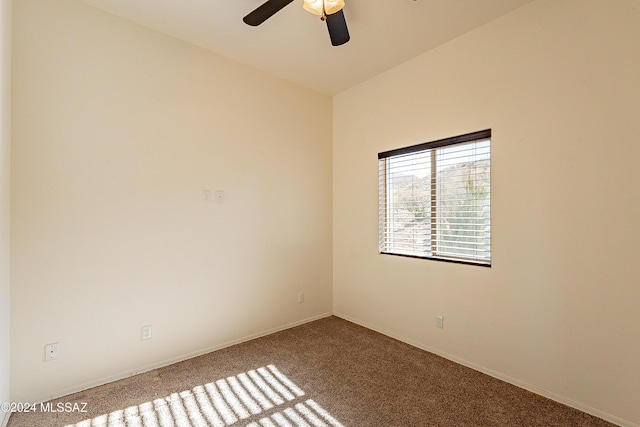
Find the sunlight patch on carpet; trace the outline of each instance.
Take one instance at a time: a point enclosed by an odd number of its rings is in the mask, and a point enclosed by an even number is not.
[[[305,392],[301,389],[274,366],[270,365],[202,385],[139,405],[121,409],[64,427],[226,427],[238,425],[249,427],[345,427],[312,399],[304,400]]]

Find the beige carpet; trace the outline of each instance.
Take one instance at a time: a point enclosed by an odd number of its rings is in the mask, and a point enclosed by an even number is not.
[[[14,413],[7,427],[62,426],[85,427],[152,427],[233,426],[266,427],[308,426],[312,427],[491,426],[613,426],[604,421],[338,318],[330,317],[189,360],[52,401],[45,409],[61,409],[61,412]]]

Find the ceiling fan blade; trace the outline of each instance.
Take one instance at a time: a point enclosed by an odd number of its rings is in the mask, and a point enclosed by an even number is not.
[[[276,13],[293,1],[294,0],[267,0],[267,1],[244,17],[243,20],[246,24],[253,26],[257,26],[261,24]]]
[[[350,37],[343,11],[342,9],[337,12],[326,16],[326,21],[332,45],[337,46],[344,44],[350,40]]]

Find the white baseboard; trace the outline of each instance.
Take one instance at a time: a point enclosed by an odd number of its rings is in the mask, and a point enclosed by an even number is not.
[[[8,423],[11,413],[7,412],[0,412],[0,417],[1,415],[0,422],[0,427],[6,427]]]
[[[410,345],[437,355],[454,362],[516,386],[581,411],[597,417],[621,427],[640,427],[640,425],[623,419],[589,406],[517,379],[458,357],[430,347],[382,329],[376,327],[360,320],[338,312],[334,312],[335,316],[375,331]]]
[[[88,382],[65,388],[57,391],[48,396],[32,401],[35,403],[39,403],[65,396],[126,378],[186,360],[235,345],[308,323],[313,321],[332,316],[334,314],[329,312],[284,325],[259,332],[217,345],[206,348],[171,358],[139,367],[135,369],[129,370]],[[3,423],[0,427],[6,427]],[[8,423],[8,416],[6,421]]]

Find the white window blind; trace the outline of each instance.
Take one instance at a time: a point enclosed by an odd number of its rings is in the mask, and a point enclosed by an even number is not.
[[[395,150],[379,153],[379,244],[381,253],[411,256],[486,265],[491,265],[491,191],[490,187],[491,129]]]

